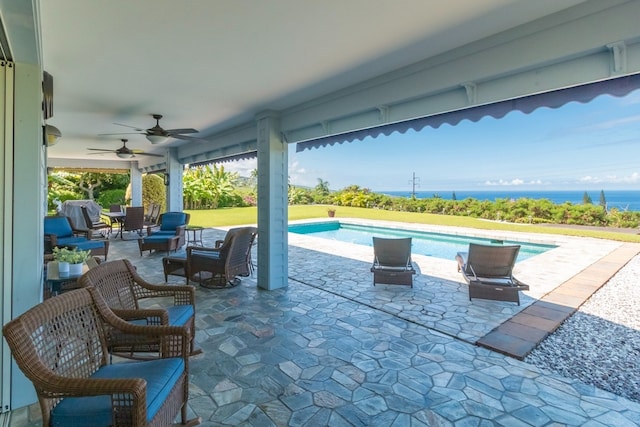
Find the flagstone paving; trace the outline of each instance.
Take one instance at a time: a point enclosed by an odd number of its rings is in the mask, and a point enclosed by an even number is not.
[[[197,288],[197,343],[204,353],[191,359],[189,411],[202,417],[204,426],[446,426],[477,425],[536,426],[553,425],[628,426],[640,424],[640,404],[580,382],[542,371],[534,366],[473,344],[593,263],[621,247],[619,242],[541,236],[560,245],[557,249],[517,264],[517,277],[531,285],[532,291],[522,295],[522,307],[512,303],[478,300],[469,301],[466,286],[457,273],[454,260],[438,260],[427,256],[414,259],[420,270],[413,287],[372,285],[369,269],[373,250],[362,246],[322,241],[311,237],[290,235],[289,287],[268,292],[257,288],[255,277],[244,278],[239,286],[220,290]],[[136,241],[112,241],[109,259],[129,258],[143,277],[159,282],[164,281],[160,259],[164,254],[139,256]],[[31,412],[17,410],[10,426],[32,425],[26,420],[38,411],[31,408]],[[224,229],[204,231],[205,244],[224,236]],[[171,275],[168,283],[184,283],[182,279]],[[519,238],[542,238],[518,234]]]

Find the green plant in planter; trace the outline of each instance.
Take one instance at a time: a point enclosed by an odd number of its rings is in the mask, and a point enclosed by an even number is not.
[[[53,251],[54,260],[61,262],[67,262],[70,264],[77,264],[82,263],[88,259],[90,254],[89,250],[85,251],[77,249],[79,248],[69,249],[65,247],[60,248],[54,246]]]

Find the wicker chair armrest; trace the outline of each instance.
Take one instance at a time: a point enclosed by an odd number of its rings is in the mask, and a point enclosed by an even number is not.
[[[169,321],[167,311],[163,309],[137,309],[133,310],[113,309],[113,312],[119,317],[125,320],[133,320],[146,319],[149,325],[168,325]]]
[[[57,235],[55,234],[51,234],[45,233],[44,236],[45,240],[51,241],[50,242],[52,247],[57,246]]]
[[[167,285],[153,284],[144,280],[140,277],[136,277],[136,283],[139,287],[135,291],[138,298],[143,299],[165,297],[174,297],[174,305],[195,305],[195,287],[184,285]]]
[[[87,229],[82,229],[72,228],[72,229],[74,236],[86,237],[89,241],[91,238],[91,234],[92,236],[91,230]]]
[[[203,252],[220,252],[220,248],[216,247],[216,248],[207,247],[193,246],[188,246],[186,250],[187,252],[187,257],[189,257],[190,256],[192,251]]]
[[[155,224],[147,226],[147,235],[149,236],[153,234],[155,230],[153,229],[158,229],[160,228],[160,224]]]
[[[134,405],[146,405],[146,381],[140,378],[112,379],[84,378],[73,378],[60,376],[50,371],[41,377],[39,385],[49,394],[53,397],[73,397],[94,396],[118,394],[132,394],[134,401]]]
[[[188,326],[146,325],[137,325],[129,323],[121,319],[117,326],[112,324],[118,331],[123,333],[130,340],[138,336],[143,337],[145,341],[159,342],[159,353],[158,358],[164,358],[179,357],[184,359],[188,366],[188,358],[190,354],[190,346],[191,336]]]
[[[184,236],[186,232],[186,228],[187,224],[185,224],[177,226],[175,232],[176,236]]]

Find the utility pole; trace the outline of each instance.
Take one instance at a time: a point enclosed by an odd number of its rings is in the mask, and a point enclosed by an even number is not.
[[[415,192],[416,186],[419,187],[420,185],[420,178],[415,176],[415,172],[413,172],[412,179],[408,181],[410,182],[408,183],[412,185],[412,196],[411,196],[414,200],[416,197]]]

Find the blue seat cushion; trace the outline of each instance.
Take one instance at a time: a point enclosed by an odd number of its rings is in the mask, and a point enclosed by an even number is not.
[[[170,234],[155,233],[150,236],[145,237],[142,242],[154,242],[156,243],[165,242],[172,238],[177,236],[174,233]]]
[[[55,234],[58,238],[63,237],[73,236],[73,231],[71,227],[67,218],[63,216],[58,217],[49,217],[44,220],[44,234]]]
[[[177,227],[182,226],[180,225],[185,225],[186,221],[186,214],[182,212],[167,212],[162,215],[161,231],[175,231]]]
[[[177,305],[163,308],[167,311],[169,322],[169,326],[182,326],[186,325],[189,320],[193,317],[194,313],[194,307],[191,305]],[[146,320],[142,319],[137,320],[133,320],[129,321],[131,323],[141,325],[146,325]]]
[[[147,409],[147,421],[151,420],[157,413],[184,371],[185,367],[183,358],[169,358],[148,361],[120,363],[104,366],[91,376],[91,378],[108,379],[141,378],[147,381],[146,403]],[[77,397],[64,398],[53,410],[51,414],[51,426],[68,427],[107,427],[112,425],[111,402],[110,394],[103,396]]]
[[[177,235],[175,230],[164,231],[160,230],[161,231],[157,231],[150,236],[163,236],[169,238],[167,237],[172,237]]]
[[[192,250],[191,255],[192,256],[202,257],[205,258],[209,258],[213,260],[220,260],[220,252],[216,251],[202,251]]]
[[[57,246],[75,246],[81,250],[86,250],[104,248],[105,244],[103,241],[97,240],[89,240],[83,237],[71,237],[67,238],[57,239]]]

